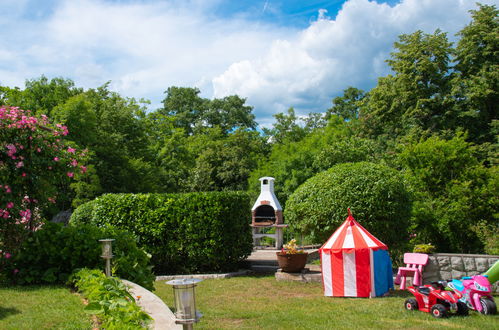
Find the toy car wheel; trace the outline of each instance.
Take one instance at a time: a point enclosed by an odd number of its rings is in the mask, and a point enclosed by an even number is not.
[[[487,315],[491,315],[496,314],[497,310],[497,306],[496,306],[495,302],[489,299],[482,298],[481,297],[480,302],[482,306],[482,310],[481,313]]]
[[[460,301],[458,301],[457,304],[457,309],[456,314],[458,315],[465,316],[469,314],[469,310],[468,306],[464,303]]]
[[[443,305],[439,304],[436,304],[432,306],[430,311],[432,315],[436,318],[443,318],[447,316],[447,310]]]
[[[418,304],[416,299],[407,299],[405,302],[405,308],[408,310],[417,310],[418,308]]]

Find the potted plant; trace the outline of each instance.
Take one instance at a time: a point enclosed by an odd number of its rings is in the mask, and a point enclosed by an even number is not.
[[[302,249],[300,249],[296,243],[296,239],[292,239],[286,244],[285,244],[280,252],[276,252],[278,263],[283,272],[287,272],[292,273],[299,272],[305,267],[307,260],[308,254]]]

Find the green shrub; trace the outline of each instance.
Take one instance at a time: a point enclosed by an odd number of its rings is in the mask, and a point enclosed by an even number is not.
[[[430,254],[434,252],[436,247],[431,244],[418,244],[414,246],[413,251],[415,253],[419,253]]]
[[[484,253],[491,255],[499,255],[499,224],[489,224],[482,220],[471,226],[471,230],[475,232],[480,240],[484,246]]]
[[[79,206],[75,209],[71,215],[71,221],[75,223],[89,223],[89,219],[91,219],[93,215],[95,204],[94,200],[93,200]]]
[[[88,301],[85,311],[91,314],[97,315],[102,323],[102,328],[107,329],[143,329],[151,322],[151,317],[146,313],[135,303],[135,299],[128,291],[125,285],[116,277],[106,277],[100,270],[92,270],[85,268],[72,275],[69,281],[79,290]]]
[[[93,209],[81,211],[77,209],[70,220],[71,225],[78,226],[82,223],[90,223],[102,226],[111,225],[128,230],[137,236],[139,246],[146,247],[151,254],[156,273],[166,274],[223,271],[235,270],[240,262],[252,252],[252,241],[249,223],[251,206],[249,196],[242,192],[203,192],[201,193],[171,194],[109,194],[101,196],[92,202]],[[80,207],[90,208],[87,204]]]
[[[286,220],[294,230],[299,231],[308,236],[314,242],[323,244],[347,217],[347,208],[350,207],[356,220],[374,235],[386,244],[395,247],[404,245],[408,238],[406,234],[410,212],[410,200],[400,176],[397,171],[382,165],[366,162],[339,164],[324,172],[320,173],[308,180],[295,191],[288,200],[284,215]]]
[[[112,261],[113,273],[149,289],[153,289],[154,276],[149,265],[150,257],[142,250],[138,248],[133,236],[125,231],[110,227],[102,229],[92,225],[83,225],[76,227],[65,227],[59,224],[48,223],[40,229],[30,235],[21,246],[18,254],[13,258],[9,273],[14,281],[20,284],[51,283],[65,283],[70,275],[77,269],[86,267],[93,268],[103,268],[104,262],[100,255],[102,250],[101,244],[98,240],[104,238],[113,238],[113,252],[115,256]]]

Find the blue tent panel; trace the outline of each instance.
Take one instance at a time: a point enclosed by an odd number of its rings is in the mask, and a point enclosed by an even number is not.
[[[393,280],[392,263],[389,254],[387,250],[378,249],[380,250],[373,251],[374,282],[375,286],[375,292],[376,296],[381,296],[387,292],[388,292],[390,288],[394,289]]]

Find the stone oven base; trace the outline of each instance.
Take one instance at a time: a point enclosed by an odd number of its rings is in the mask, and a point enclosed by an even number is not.
[[[280,224],[278,225],[273,225],[261,226],[251,225],[252,228],[253,244],[255,247],[260,246],[260,239],[264,237],[269,237],[274,239],[275,241],[275,248],[277,249],[281,249],[283,245],[283,229],[289,226],[284,224]],[[275,228],[275,233],[273,234],[265,233],[261,233],[261,229],[263,229],[264,228]]]

